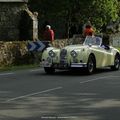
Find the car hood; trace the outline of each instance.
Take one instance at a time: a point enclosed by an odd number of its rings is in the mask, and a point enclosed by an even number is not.
[[[73,50],[86,49],[88,48],[88,46],[82,45],[70,45],[63,48],[64,49],[65,49],[69,51],[70,49],[70,51]]]
[[[61,49],[53,47],[50,47],[46,49],[46,52],[48,52],[52,50],[53,51],[58,54],[59,53],[64,50],[67,50],[65,51],[70,52],[74,50],[77,51],[79,51],[84,50],[82,51],[90,49],[89,48],[89,46],[83,45],[70,45],[65,47],[64,47]]]

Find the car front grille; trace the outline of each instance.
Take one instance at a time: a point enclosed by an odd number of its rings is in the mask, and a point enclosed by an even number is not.
[[[66,49],[62,49],[60,53],[60,63],[65,63],[66,62],[67,50]]]

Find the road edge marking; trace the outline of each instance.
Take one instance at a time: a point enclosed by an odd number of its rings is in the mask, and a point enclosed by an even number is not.
[[[104,76],[106,77],[101,77],[89,80],[80,82],[80,84],[82,84],[95,81],[106,78],[108,78],[112,77],[112,78],[116,77],[120,77],[120,76],[106,76],[108,77]]]
[[[0,76],[12,75],[15,73],[12,72],[10,73],[0,73]]]
[[[32,69],[28,71],[30,72],[36,72],[44,70],[41,68],[37,68],[39,69]]]
[[[57,88],[53,88],[42,91],[29,94],[28,94],[21,96],[9,99],[3,103],[5,103],[10,102],[16,100],[17,100],[28,97],[40,94],[50,92],[56,90],[62,89],[64,87],[55,87]]]

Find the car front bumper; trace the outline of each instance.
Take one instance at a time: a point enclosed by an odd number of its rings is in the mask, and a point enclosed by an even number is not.
[[[71,64],[65,63],[54,63],[42,62],[42,66],[45,67],[52,67],[58,69],[64,69],[77,68],[86,68],[87,67],[87,63],[69,63]]]
[[[87,63],[71,63],[70,67],[73,68],[82,68],[87,67]]]

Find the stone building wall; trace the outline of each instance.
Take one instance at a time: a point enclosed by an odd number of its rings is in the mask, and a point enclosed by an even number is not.
[[[26,4],[21,2],[17,3],[18,2],[0,2],[0,40],[19,40],[19,26],[20,28],[19,24],[21,17],[21,11],[25,10],[26,8]]]
[[[37,38],[37,34],[39,34],[35,31],[37,31],[37,26],[35,29],[34,25],[34,22],[38,23],[37,22],[37,12],[32,13],[29,9],[27,5],[27,0],[0,0],[0,41],[10,41],[23,40],[21,41],[26,40],[32,40]]]

